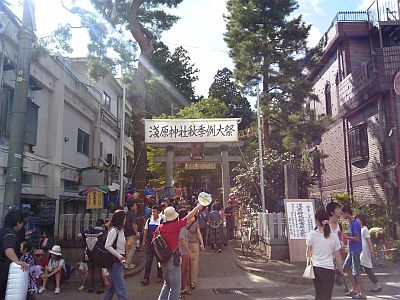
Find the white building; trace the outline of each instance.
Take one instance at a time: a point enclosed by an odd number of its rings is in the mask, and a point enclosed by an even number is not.
[[[83,213],[86,205],[84,197],[78,195],[78,191],[92,186],[109,185],[115,182],[119,182],[120,130],[122,111],[121,107],[123,91],[121,84],[113,77],[95,82],[88,77],[86,59],[69,59],[58,57],[41,57],[31,65],[31,72],[25,140],[25,155],[23,165],[23,185],[21,203],[30,206],[38,221],[45,219],[44,223],[52,229],[51,214],[56,218],[61,213]],[[16,75],[15,71],[17,52],[17,37],[20,21],[0,2],[0,11],[5,11],[0,16],[0,23],[4,25],[5,31],[0,34],[1,41],[0,60],[3,61],[2,84],[0,95],[0,210],[3,210],[6,178],[9,134],[13,131],[10,127],[10,119],[12,115],[12,105]],[[129,161],[133,154],[132,138],[125,136],[125,152]],[[127,117],[132,111],[132,106],[126,105]],[[53,222],[56,232],[59,224]],[[130,120],[128,116],[126,123]]]

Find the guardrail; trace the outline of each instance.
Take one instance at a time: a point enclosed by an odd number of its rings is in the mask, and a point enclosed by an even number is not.
[[[258,231],[259,239],[269,244],[287,244],[286,224],[285,215],[282,213],[258,213]]]

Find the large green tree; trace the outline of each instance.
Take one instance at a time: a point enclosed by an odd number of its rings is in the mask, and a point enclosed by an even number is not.
[[[235,64],[235,76],[243,85],[252,86],[261,83],[262,89],[261,98],[264,120],[264,145],[266,149],[271,148],[271,138],[270,133],[278,128],[279,134],[273,137],[281,139],[277,141],[280,145],[285,134],[282,129],[287,127],[290,121],[287,117],[301,112],[304,102],[311,92],[311,86],[302,74],[305,65],[304,56],[307,50],[306,43],[310,27],[303,22],[301,15],[294,16],[298,6],[296,0],[227,0],[228,15],[226,15],[227,29],[225,39],[230,49],[230,54]]]
[[[134,122],[134,158],[136,166],[133,179],[138,189],[143,189],[146,181],[147,165],[147,153],[144,141],[144,124],[142,119],[146,117],[146,81],[149,77],[151,70],[151,57],[154,51],[155,40],[160,36],[162,32],[171,28],[179,18],[168,13],[169,9],[177,7],[183,0],[89,0],[98,13],[93,13],[78,7],[68,9],[73,13],[81,16],[82,25],[88,28],[91,41],[88,47],[89,51],[89,56],[92,60],[92,74],[99,76],[105,75],[108,67],[122,65],[124,71],[132,75],[130,79],[132,87],[128,89],[127,99],[133,104],[135,111],[133,118]],[[139,53],[138,57],[132,54],[138,44]],[[119,53],[114,59],[110,54],[110,50]],[[137,59],[137,65],[132,63]]]
[[[166,45],[161,42],[157,42],[151,58],[151,67],[154,70],[147,80],[146,85],[148,91],[146,99],[146,110],[155,116],[163,113],[168,114],[173,114],[181,108],[191,103],[195,98],[195,93],[194,84],[199,78],[195,75],[199,71],[191,61],[187,51],[182,47],[177,47],[172,54]]]
[[[239,86],[235,82],[233,76],[233,72],[227,68],[223,68],[222,70],[218,70],[213,82],[210,87],[209,92],[209,97],[215,98],[221,100],[228,108],[228,117],[233,118],[242,118],[241,122],[239,125],[239,129],[243,129],[248,128],[251,123],[255,120],[255,114],[252,110],[249,102],[242,92]]]

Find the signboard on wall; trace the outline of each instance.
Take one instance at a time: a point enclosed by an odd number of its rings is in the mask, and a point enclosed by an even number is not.
[[[104,192],[101,191],[96,189],[94,189],[86,193],[86,209],[102,209],[104,204],[103,203],[103,198]]]
[[[285,206],[286,224],[288,241],[289,247],[290,261],[294,262],[299,261],[306,261],[305,251],[306,253],[306,239],[308,235],[315,227],[315,216],[314,199],[285,199]]]
[[[145,143],[204,143],[227,142],[237,142],[239,137],[238,132],[238,124],[240,119],[233,118],[229,119],[193,119],[189,120],[177,119],[145,119]]]

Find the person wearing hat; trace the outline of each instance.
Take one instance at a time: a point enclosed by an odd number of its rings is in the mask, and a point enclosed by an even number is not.
[[[164,283],[159,295],[158,300],[178,300],[180,296],[181,280],[181,272],[180,259],[176,259],[179,254],[178,244],[180,231],[187,225],[188,220],[192,219],[196,214],[196,213],[202,209],[202,205],[198,205],[185,217],[181,219],[178,219],[179,215],[172,206],[165,208],[163,222],[159,227],[160,234],[167,244],[170,251],[174,253],[165,263],[161,263],[161,267],[163,271]]]
[[[56,287],[54,293],[58,295],[61,291],[60,287],[61,283],[66,280],[66,267],[64,259],[62,257],[61,247],[55,244],[49,252],[51,255],[48,265],[43,276],[43,286],[39,290],[39,294],[43,293],[46,289],[47,284],[49,279],[55,279]]]

